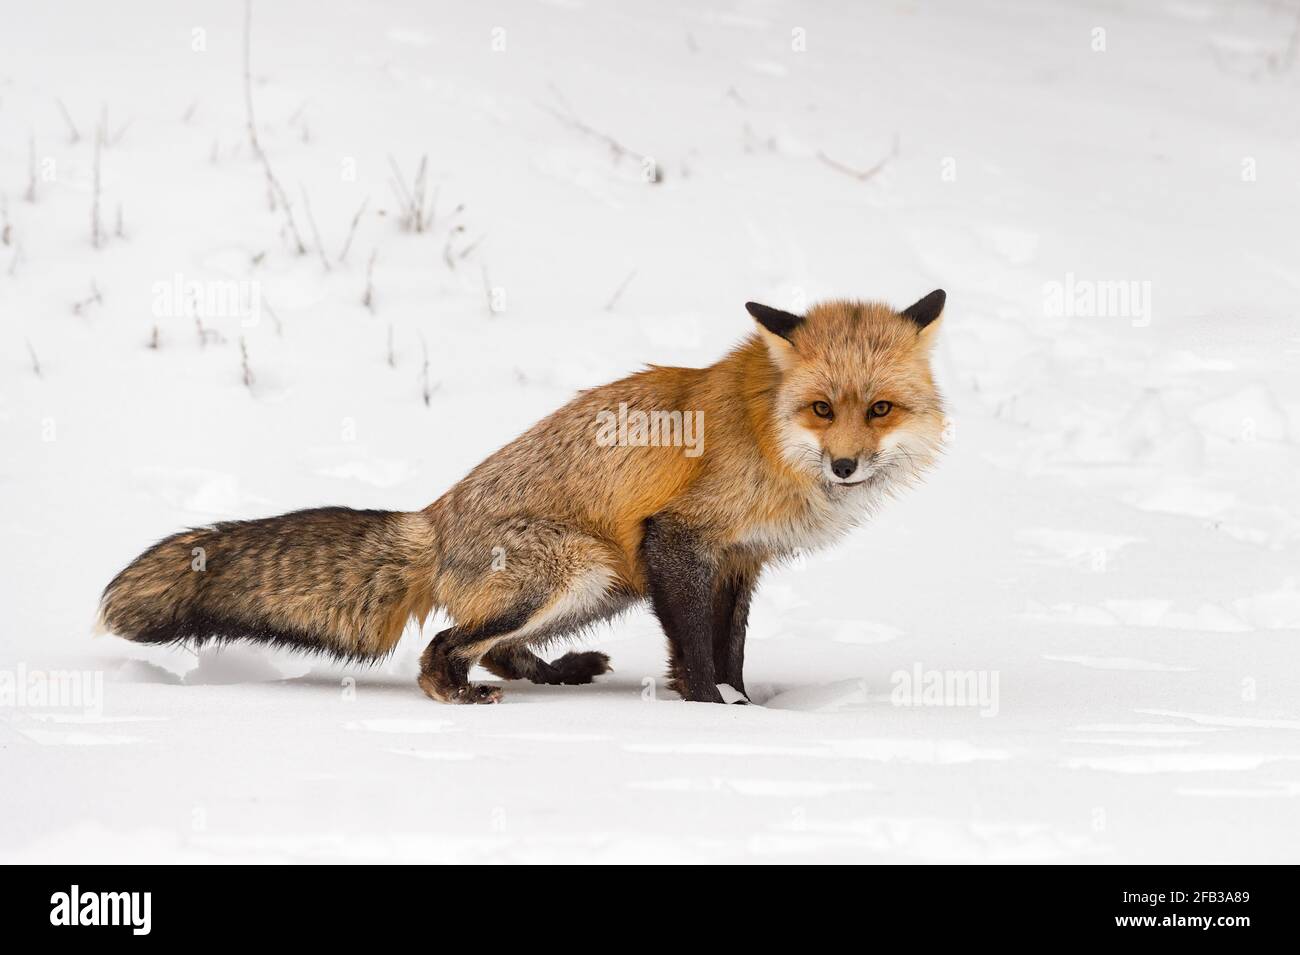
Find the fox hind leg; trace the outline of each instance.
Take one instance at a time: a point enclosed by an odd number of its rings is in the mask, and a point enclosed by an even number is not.
[[[479,664],[503,679],[512,680],[526,679],[536,684],[553,685],[577,685],[591,683],[596,677],[611,670],[608,654],[596,651],[570,652],[552,661],[546,661],[526,646],[507,646],[499,645],[486,653]]]
[[[502,697],[502,688],[487,684],[470,684],[467,673],[474,662],[480,662],[491,672],[505,679],[525,678],[540,684],[584,684],[610,669],[608,655],[598,652],[571,652],[551,662],[544,661],[519,641],[534,635],[543,635],[558,606],[562,607],[568,595],[563,594],[547,606],[523,605],[508,613],[476,626],[455,626],[437,634],[421,656],[420,686],[429,697],[439,702],[460,703],[497,703]],[[577,619],[571,625],[578,626],[588,621]],[[569,628],[560,626],[556,632]]]
[[[469,684],[468,671],[475,662],[481,662],[492,672],[507,679],[526,678],[541,683],[586,683],[610,668],[608,658],[602,653],[571,653],[548,663],[527,648],[530,643],[564,634],[619,610],[631,596],[617,568],[614,550],[603,542],[584,534],[544,524],[522,527],[517,523],[481,539],[509,541],[509,559],[504,570],[462,577],[448,608],[455,621],[471,620],[437,634],[422,656],[419,683],[429,697],[442,702],[496,703],[502,696],[499,686]]]
[[[417,681],[422,690],[434,701],[452,703],[498,703],[502,696],[502,688],[486,684],[471,684],[467,678],[472,661],[459,651],[466,645],[509,634],[517,630],[527,622],[530,613],[517,611],[475,627],[452,627],[437,634],[424,651],[420,660],[421,671]]]

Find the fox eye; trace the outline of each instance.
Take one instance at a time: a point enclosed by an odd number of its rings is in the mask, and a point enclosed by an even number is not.
[[[825,401],[819,400],[812,403],[812,409],[817,416],[822,418],[829,419],[833,418],[833,410],[830,404]]]
[[[891,411],[893,406],[891,402],[882,400],[876,402],[870,407],[868,417],[873,418],[885,417]]]

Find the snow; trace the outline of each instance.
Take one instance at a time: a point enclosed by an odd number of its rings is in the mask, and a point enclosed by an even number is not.
[[[0,184],[10,237],[0,248],[0,793],[0,857],[7,861],[969,861],[1198,862],[1295,861],[1300,845],[1300,407],[1295,103],[1300,67],[1285,58],[1296,4],[825,3],[435,5],[386,2],[331,7],[255,0],[252,84],[260,139],[295,211],[309,254],[292,253],[244,130],[239,4],[32,5],[0,33]],[[906,303],[939,286],[950,296],[937,369],[953,412],[948,454],[930,480],[839,546],[771,571],[753,606],[746,675],[755,706],[685,705],[663,689],[664,640],[648,613],[633,613],[596,634],[615,669],[590,687],[509,686],[499,707],[437,707],[414,686],[418,655],[440,620],[370,670],[237,646],[195,655],[90,635],[98,592],[145,545],[183,526],[325,504],[412,510],[428,503],[480,459],[574,393],[645,364],[708,364],[749,330],[746,299],[791,309],[833,295]],[[391,154],[409,182],[423,154],[438,198],[430,232],[403,232],[389,184]],[[182,306],[155,309],[178,280],[261,304],[204,318],[205,342]],[[91,247],[92,130],[103,108],[111,135],[101,159],[102,248]],[[15,693],[62,672],[87,694],[70,706],[35,705]],[[326,273],[301,205],[305,190],[331,266]],[[29,135],[38,161],[35,202],[26,202]],[[354,214],[369,199],[345,262],[337,261]],[[373,311],[361,304],[373,252]],[[81,134],[72,144],[60,100]]]

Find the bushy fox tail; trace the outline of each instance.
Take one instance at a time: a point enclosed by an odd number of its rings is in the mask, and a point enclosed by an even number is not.
[[[422,620],[431,609],[433,542],[431,523],[423,513],[367,511],[335,507],[299,511],[260,520],[224,522],[175,534],[147,549],[110,582],[101,598],[100,625],[132,641],[150,644],[245,639],[352,659],[373,659],[391,652],[412,614]]]

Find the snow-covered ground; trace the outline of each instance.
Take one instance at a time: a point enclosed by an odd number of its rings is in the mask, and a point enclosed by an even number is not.
[[[248,143],[238,3],[28,4],[0,28],[0,595],[0,857],[8,861],[446,860],[1295,861],[1300,855],[1300,272],[1297,2],[723,3],[254,3],[252,88],[259,136],[308,251],[297,255]],[[949,453],[930,481],[839,547],[770,574],[754,606],[748,654],[752,707],[683,704],[660,689],[664,640],[646,612],[621,620],[599,636],[616,669],[592,687],[510,686],[500,707],[438,707],[415,688],[416,657],[440,620],[369,671],[237,646],[198,657],[90,635],[99,590],[142,547],[179,527],[327,503],[410,510],[430,502],[478,460],[576,391],[650,363],[705,365],[749,331],[748,298],[791,309],[826,296],[878,297],[903,305],[938,286],[950,293],[939,371],[953,411]],[[425,154],[434,221],[422,234],[402,229],[389,157],[409,184]],[[91,246],[95,130],[108,128],[100,163],[101,248]],[[969,674],[975,698],[924,691]],[[33,697],[55,684],[84,692],[56,707]]]

